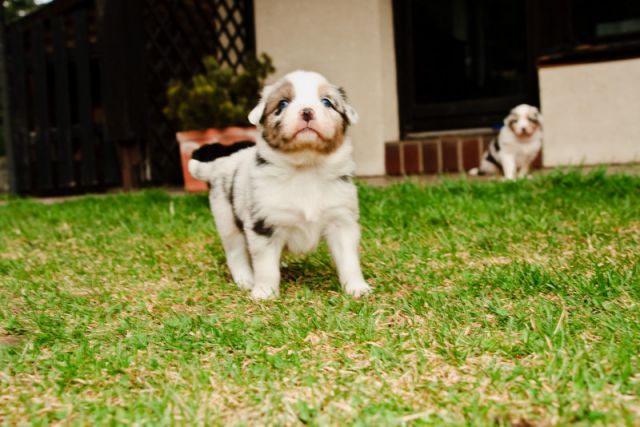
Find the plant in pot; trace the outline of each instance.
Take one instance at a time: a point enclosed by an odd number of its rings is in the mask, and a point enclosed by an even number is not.
[[[246,60],[244,68],[236,72],[219,64],[213,56],[203,57],[204,73],[194,75],[188,83],[174,80],[169,83],[167,91],[167,104],[163,111],[167,118],[175,122],[180,130],[176,135],[179,144],[185,187],[185,191],[204,191],[208,188],[206,183],[194,179],[188,172],[187,165],[193,151],[205,144],[218,143],[229,145],[241,141],[255,141],[257,130],[249,125],[247,117],[252,108],[257,104],[260,90],[269,74],[275,71],[270,56],[263,54],[256,58]]]

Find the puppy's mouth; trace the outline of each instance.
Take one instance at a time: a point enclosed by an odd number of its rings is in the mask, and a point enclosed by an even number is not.
[[[292,139],[295,139],[299,137],[303,137],[303,138],[307,139],[315,135],[317,138],[324,139],[322,134],[318,131],[312,127],[308,125],[307,125],[303,127],[302,127],[295,131],[296,132],[292,135]]]
[[[532,130],[530,131],[526,129],[523,129],[515,132],[517,136],[524,137],[529,137],[533,135],[534,131]]]

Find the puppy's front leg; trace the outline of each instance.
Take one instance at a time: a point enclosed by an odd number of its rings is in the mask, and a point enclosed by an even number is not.
[[[249,247],[254,274],[254,285],[252,291],[252,297],[255,299],[265,299],[277,297],[279,293],[279,289],[280,273],[279,264],[283,246],[280,242],[270,237],[267,237],[256,234],[248,235]]]
[[[510,155],[503,155],[501,159],[504,173],[504,180],[516,180],[516,162],[514,157]]]
[[[358,223],[354,220],[349,220],[344,222],[330,225],[326,231],[327,242],[338,272],[339,280],[343,288],[346,293],[355,297],[359,297],[367,294],[371,292],[371,288],[364,279],[361,269],[358,251],[360,235]]]
[[[518,178],[522,179],[523,178],[527,178],[529,175],[529,171],[530,165],[527,163],[528,164],[524,164],[518,172],[517,174]]]

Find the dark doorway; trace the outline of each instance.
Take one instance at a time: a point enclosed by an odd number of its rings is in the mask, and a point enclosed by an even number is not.
[[[535,57],[531,53],[530,29],[527,14],[528,0],[399,0],[394,2],[394,13],[402,135],[412,132],[483,127],[499,125],[507,110],[522,102],[536,103],[537,83],[535,72]]]

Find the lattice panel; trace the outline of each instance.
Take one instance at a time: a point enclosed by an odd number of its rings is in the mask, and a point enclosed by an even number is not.
[[[151,167],[152,181],[177,184],[181,179],[178,149],[175,139],[175,130],[163,115],[162,110],[166,103],[165,93],[168,82],[172,79],[188,80],[192,75],[203,70],[201,59],[206,55],[214,55],[219,62],[236,70],[241,69],[247,56],[255,53],[254,29],[252,0],[144,0],[145,59],[146,64],[149,135],[144,150]]]

